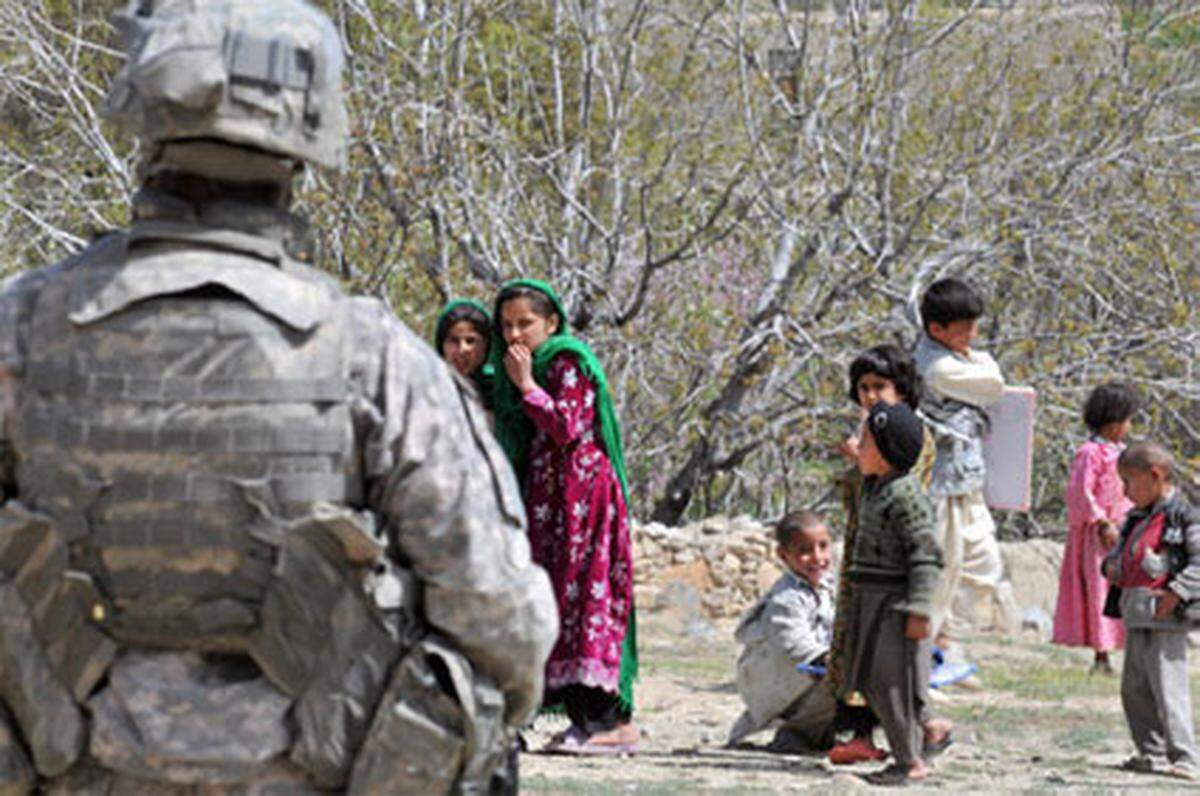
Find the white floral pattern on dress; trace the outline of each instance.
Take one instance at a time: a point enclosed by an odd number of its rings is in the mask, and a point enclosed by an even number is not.
[[[543,388],[525,395],[523,408],[538,430],[532,439],[525,489],[526,505],[531,506],[529,535],[534,560],[548,571],[556,594],[561,621],[559,637],[546,668],[546,685],[551,691],[573,683],[617,691],[622,645],[632,606],[632,548],[621,486],[597,435],[594,386],[579,368],[572,353],[556,356],[548,367]],[[549,515],[535,509],[543,505],[553,507]]]

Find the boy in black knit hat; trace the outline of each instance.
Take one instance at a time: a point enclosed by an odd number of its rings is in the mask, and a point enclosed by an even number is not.
[[[906,404],[879,403],[871,409],[860,438],[858,464],[866,480],[859,508],[860,526],[855,539],[850,577],[851,591],[849,610],[850,644],[847,654],[847,688],[861,692],[883,725],[895,763],[868,778],[877,784],[896,784],[923,779],[929,774],[923,755],[923,719],[927,718],[923,684],[928,682],[931,654],[929,639],[931,604],[940,576],[942,558],[935,534],[936,513],[915,475],[908,473],[919,457],[923,441],[923,423]]]

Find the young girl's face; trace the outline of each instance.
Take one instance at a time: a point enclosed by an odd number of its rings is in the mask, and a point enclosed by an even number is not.
[[[869,372],[860,377],[856,385],[856,393],[859,405],[864,409],[868,410],[881,401],[890,405],[900,403],[903,399],[894,382],[876,373]]]
[[[885,459],[880,451],[870,430],[864,425],[859,441],[858,452],[858,466],[861,473],[865,476],[872,476],[885,475],[893,469],[890,463]]]
[[[823,524],[806,529],[795,536],[787,548],[779,548],[779,556],[793,572],[815,586],[831,565],[831,537],[827,528]]]
[[[465,320],[454,323],[446,333],[442,345],[442,357],[463,376],[469,376],[482,366],[487,355],[487,341],[471,322]]]
[[[501,333],[507,345],[522,345],[530,351],[534,351],[551,336],[558,331],[558,315],[546,317],[535,312],[530,300],[522,295],[504,302],[500,309]]]

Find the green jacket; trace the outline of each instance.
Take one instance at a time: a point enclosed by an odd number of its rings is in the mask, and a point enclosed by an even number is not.
[[[849,574],[852,583],[897,588],[906,594],[905,600],[896,606],[899,610],[926,616],[930,615],[933,596],[941,576],[942,552],[935,535],[936,513],[932,503],[922,491],[916,475],[910,473],[896,477],[870,478],[865,481],[859,505],[859,529],[855,537],[852,562]]]

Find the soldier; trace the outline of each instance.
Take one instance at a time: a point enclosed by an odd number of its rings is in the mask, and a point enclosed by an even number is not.
[[[330,20],[302,0],[134,0],[120,18],[129,57],[108,101],[114,121],[141,138],[145,154],[131,228],[102,238],[76,257],[11,279],[0,296],[0,476],[6,499],[0,511],[0,791],[45,787],[49,792],[246,792],[345,789],[351,792],[482,792],[512,750],[517,728],[535,712],[558,620],[547,576],[531,564],[517,484],[475,405],[433,352],[375,300],[346,297],[332,280],[310,267],[312,245],[304,223],[288,212],[293,179],[304,162],[338,167],[348,134],[340,83],[341,49]]]

